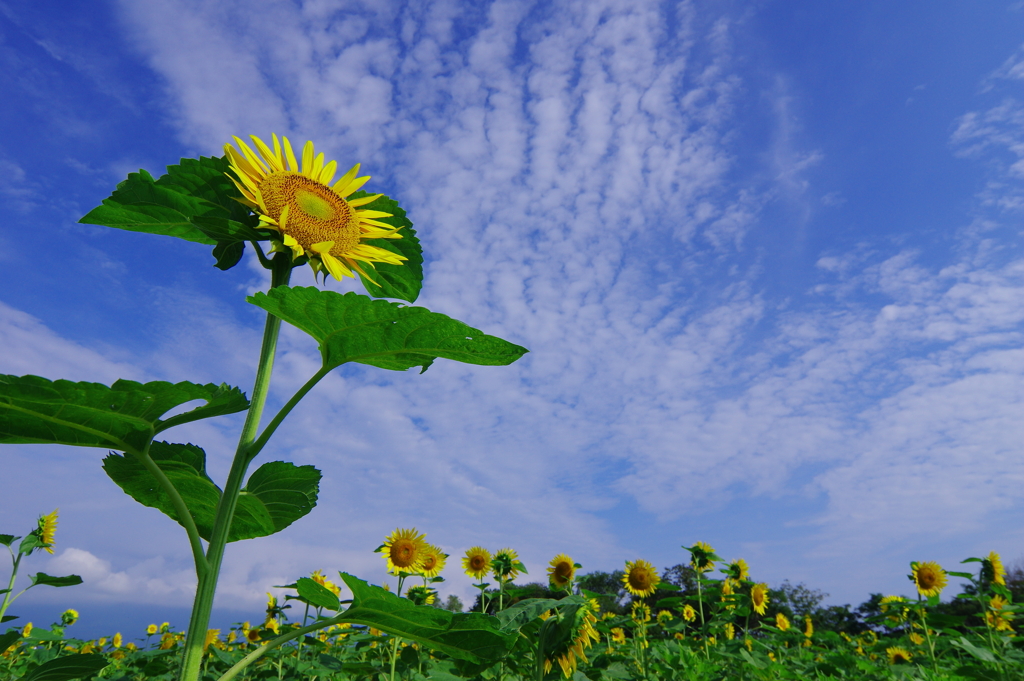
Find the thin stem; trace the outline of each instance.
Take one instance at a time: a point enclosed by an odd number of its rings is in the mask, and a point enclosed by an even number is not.
[[[249,408],[223,492],[217,505],[213,530],[206,555],[208,571],[198,576],[197,589],[185,644],[185,650],[179,677],[180,681],[198,681],[203,657],[202,646],[208,626],[224,552],[243,481],[251,458],[247,455],[256,435],[269,389],[281,320],[267,313],[259,363]],[[290,278],[292,264],[289,254],[277,253],[273,259],[271,288],[286,285]]]
[[[150,445],[148,443],[146,447],[137,457],[147,469],[157,480],[163,490],[167,493],[183,527],[186,531],[193,554],[197,577],[201,577],[208,572],[209,568],[205,558],[205,550],[193,518],[186,504],[175,487],[163,471],[155,462],[149,454]]]
[[[250,461],[256,457],[279,426],[298,402],[324,377],[332,370],[327,367],[322,368],[300,388],[278,412],[256,440],[248,448],[248,456]]]
[[[23,554],[20,553],[16,554],[8,547],[12,555],[12,573],[9,582],[0,610],[0,621],[9,606],[17,596],[12,596],[18,570]]]

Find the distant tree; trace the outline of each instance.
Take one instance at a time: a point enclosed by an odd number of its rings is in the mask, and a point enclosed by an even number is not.
[[[1016,559],[1013,563],[1009,564],[1007,568],[1007,573],[1005,577],[1006,585],[1013,597],[1013,602],[1018,604],[1024,602],[1024,556]]]
[[[449,594],[443,604],[439,604],[439,608],[453,612],[460,613],[464,611],[464,605],[460,598],[455,594]]]
[[[625,573],[621,569],[611,572],[605,572],[597,571],[578,576],[575,583],[582,589],[599,595],[598,601],[603,611],[608,611],[622,614],[625,610],[623,603],[628,596],[622,581]]]
[[[779,609],[788,610],[791,616],[801,620],[808,615],[813,615],[828,594],[816,589],[812,589],[801,583],[793,585],[786,579],[778,588],[769,591],[770,599],[774,601]]]

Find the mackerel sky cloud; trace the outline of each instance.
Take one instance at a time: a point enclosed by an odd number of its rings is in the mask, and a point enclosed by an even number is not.
[[[1024,260],[1020,251],[1024,190],[1024,12],[1008,4],[965,10],[868,2],[849,7],[801,9],[779,2],[430,2],[104,2],[96,12],[59,11],[61,2],[0,2],[0,78],[13,106],[0,113],[0,200],[7,210],[0,238],[0,372],[108,382],[118,379],[226,382],[250,391],[261,330],[259,311],[243,301],[270,281],[254,258],[223,274],[203,246],[75,223],[140,166],[155,174],[182,156],[219,155],[233,135],[308,139],[342,166],[356,162],[410,213],[426,252],[422,305],[531,349],[511,368],[478,367],[439,361],[422,375],[355,366],[334,371],[282,427],[268,456],[318,466],[324,473],[319,507],[282,534],[231,546],[218,605],[257,618],[266,590],[319,568],[384,580],[383,560],[371,552],[393,528],[414,526],[453,555],[442,591],[472,597],[454,558],[472,545],[516,548],[537,580],[551,556],[565,551],[589,570],[612,570],[640,557],[664,568],[686,559],[680,545],[706,540],[727,558],[745,557],[756,579],[801,581],[832,594],[830,602],[858,604],[872,592],[909,593],[908,561],[936,560],[951,568],[965,557],[999,551],[1008,562],[1023,556]],[[24,597],[35,618],[66,605],[143,603],[170,612],[191,597],[185,533],[155,510],[140,508],[102,474],[102,451],[4,445],[0,531],[25,533],[37,515],[61,507],[57,554],[31,569],[84,575],[84,586]],[[272,398],[279,405],[320,366],[314,341],[295,329],[284,329]],[[232,417],[185,427],[173,436],[205,447],[215,481],[224,477],[240,421]]]

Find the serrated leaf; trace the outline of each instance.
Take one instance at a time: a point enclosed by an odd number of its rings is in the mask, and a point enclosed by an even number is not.
[[[167,166],[167,173],[155,181],[157,185],[169,187],[183,193],[203,200],[220,208],[224,216],[240,222],[246,221],[250,214],[249,209],[235,199],[242,198],[240,193],[227,175],[230,165],[226,157],[218,157],[182,158],[178,165]],[[211,213],[197,213],[194,215],[211,215]]]
[[[407,259],[400,265],[381,263],[375,264],[374,282],[361,275],[359,275],[368,293],[374,297],[396,298],[414,303],[421,289],[423,276],[422,267],[423,260],[422,248],[406,212],[392,198],[382,195],[378,199],[360,208],[391,213],[391,217],[375,218],[377,220],[399,228],[402,239],[369,239],[364,242],[403,256]],[[361,191],[354,194],[349,198],[368,196],[368,192]]]
[[[247,408],[248,402],[239,390],[225,385],[157,382],[143,384],[133,381],[119,380],[109,387],[99,383],[55,381],[36,376],[0,375],[0,443],[34,443],[98,447],[140,453],[154,435],[170,427],[203,418],[238,412]],[[163,421],[159,417],[178,406],[197,399],[205,400],[207,404]]]
[[[497,613],[496,616],[500,623],[500,630],[508,633],[515,632],[536,619],[545,612],[557,608],[566,601],[558,599],[545,599],[533,598],[523,600]],[[579,598],[570,596],[569,598]]]
[[[454,658],[477,662],[494,662],[503,658],[515,643],[516,635],[499,631],[497,618],[479,613],[454,613],[430,606],[419,606],[379,587],[373,586],[347,573],[340,573],[343,580],[353,593],[353,603],[343,614],[342,621],[370,626],[393,635],[418,641],[426,646],[445,653]]]
[[[43,664],[24,676],[21,681],[64,681],[81,678],[94,674],[107,666],[108,662],[104,656],[97,654],[77,654],[57,658]]]
[[[228,538],[229,542],[275,534],[309,512],[316,504],[320,472],[312,466],[298,466],[283,462],[269,462],[255,471],[240,495]],[[223,491],[206,474],[206,453],[196,445],[152,442],[149,454],[175,487],[188,508],[201,537],[209,541],[212,535],[217,504]],[[180,524],[180,520],[170,498],[152,475],[136,457],[111,454],[103,460],[103,469],[119,487],[143,505],[157,509]]]
[[[309,578],[304,577],[297,579],[296,588],[300,597],[316,607],[325,608],[332,611],[336,611],[340,609],[340,602],[338,597],[331,590]]]
[[[63,587],[77,585],[83,583],[83,579],[77,575],[72,575],[60,577],[52,576],[42,572],[30,576],[33,585],[45,585],[57,587]]]
[[[311,335],[319,344],[324,366],[330,369],[350,361],[398,371],[421,365],[425,370],[437,357],[478,365],[507,365],[520,358],[528,350],[499,338],[487,335],[454,319],[428,310],[370,298],[353,293],[341,294],[312,287],[281,287],[250,296],[247,300]]]

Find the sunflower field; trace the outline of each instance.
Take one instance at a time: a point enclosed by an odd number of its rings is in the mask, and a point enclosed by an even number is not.
[[[876,594],[858,608],[819,605],[823,595],[801,586],[773,588],[753,578],[744,559],[725,562],[703,541],[686,548],[690,560],[659,572],[646,560],[627,561],[621,571],[580,573],[581,566],[563,553],[550,560],[545,582],[515,583],[527,570],[513,549],[470,548],[455,568],[476,579],[479,595],[467,614],[453,594],[442,605],[438,591],[449,557],[414,529],[398,529],[378,548],[395,582],[376,587],[343,572],[335,582],[319,570],[285,587],[291,591],[282,602],[270,593],[264,614],[226,630],[208,629],[204,641],[200,679],[397,681],[454,680],[616,681],[662,679],[970,679],[1000,681],[1024,678],[1024,640],[1015,635],[1014,622],[1024,590],[1024,566],[1006,570],[998,554],[964,560],[976,569],[954,573],[933,562],[912,563],[909,577],[915,597]],[[185,633],[156,622],[130,640],[119,631],[95,640],[78,640],[69,633],[79,614],[69,609],[50,627],[27,625],[0,635],[0,678],[33,681],[80,678],[169,681],[180,674]],[[43,517],[31,543],[46,549],[52,542],[53,514]],[[951,577],[963,580],[961,593],[950,601],[939,600]]]

